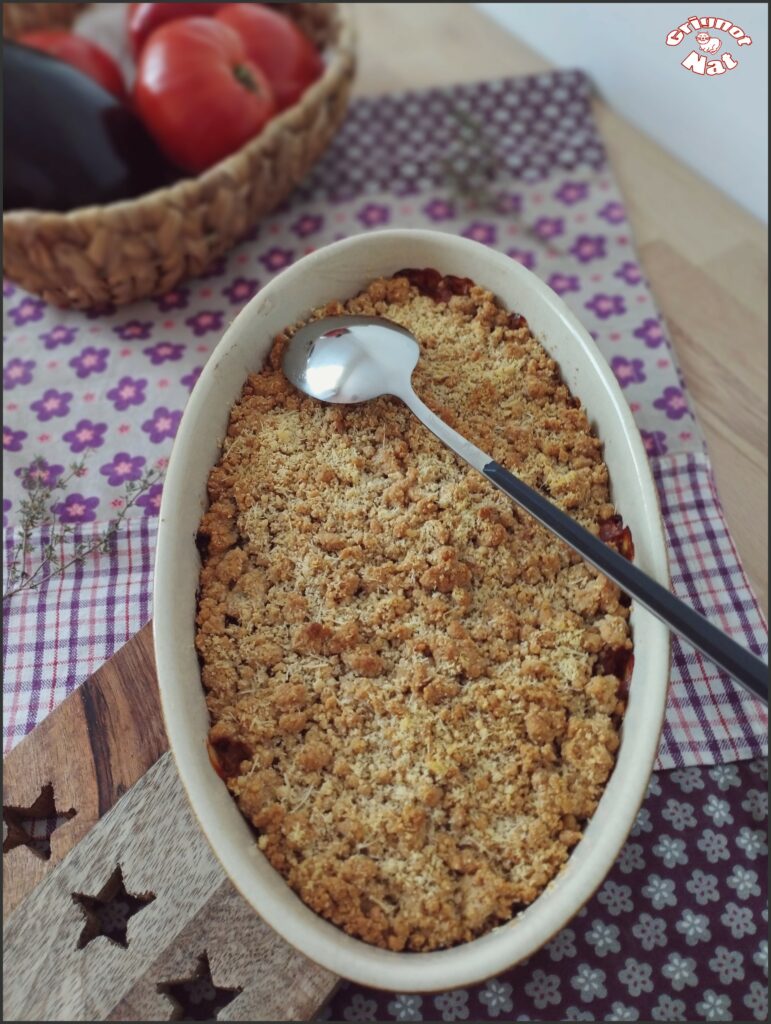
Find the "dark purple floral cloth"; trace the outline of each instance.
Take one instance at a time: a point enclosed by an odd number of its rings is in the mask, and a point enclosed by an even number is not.
[[[590,902],[568,926],[526,962],[480,985],[437,994],[384,993],[344,982],[319,1019],[352,1022],[377,1021],[767,1021],[768,1013],[767,825],[768,821],[767,760],[756,760],[707,768],[693,767],[653,774],[645,803],[611,874]]]

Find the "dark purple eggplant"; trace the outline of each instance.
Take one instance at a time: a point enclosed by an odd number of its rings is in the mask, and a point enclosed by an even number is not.
[[[51,56],[18,44],[5,42],[3,50],[4,175],[3,210],[26,208],[64,211],[133,197],[168,183],[182,176],[161,154],[135,113],[79,70]]]

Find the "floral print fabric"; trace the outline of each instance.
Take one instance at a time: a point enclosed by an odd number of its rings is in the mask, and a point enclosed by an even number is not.
[[[482,984],[436,995],[391,994],[344,983],[321,1015],[322,1019],[351,1022],[378,1021],[766,1021],[768,1012],[767,821],[767,761],[757,760],[708,768],[692,767],[653,775],[643,808],[611,874],[585,908],[537,954],[509,971]]]
[[[347,235],[392,227],[427,227],[458,234],[499,249],[541,277],[566,301],[597,341],[624,390],[651,454],[695,450],[702,447],[663,327],[635,257],[624,208],[606,166],[602,146],[591,121],[587,80],[575,72],[357,102],[328,153],[293,197],[199,279],[183,283],[165,295],[116,310],[61,311],[5,281],[4,342],[6,492],[13,522],[21,491],[18,472],[40,454],[52,463],[67,465],[74,457],[90,451],[85,473],[78,482],[89,505],[81,503],[85,522],[114,515],[114,475],[107,470],[121,454],[149,465],[167,458],[190,390],[228,323],[261,286],[304,254]],[[491,164],[480,181],[477,155],[482,146]],[[146,504],[128,513],[152,515],[154,506]],[[566,147],[567,136],[583,143]]]

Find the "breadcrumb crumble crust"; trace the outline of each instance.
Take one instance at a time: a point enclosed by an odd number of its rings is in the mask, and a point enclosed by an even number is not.
[[[279,334],[263,372],[250,376],[232,413],[221,457],[209,476],[209,506],[198,532],[202,559],[196,640],[211,719],[210,753],[272,864],[312,909],[366,942],[394,950],[432,950],[473,939],[532,902],[564,865],[613,768],[631,658],[627,599],[616,587],[454,456],[397,399],[383,398],[357,406],[327,406],[300,395],[280,372],[281,352],[299,323]],[[608,472],[584,411],[522,318],[505,310],[485,288],[431,271],[408,271],[375,282],[351,300],[331,302],[308,318],[349,313],[384,316],[410,328],[422,347],[414,388],[438,415],[589,528],[631,555],[631,539],[609,500]]]

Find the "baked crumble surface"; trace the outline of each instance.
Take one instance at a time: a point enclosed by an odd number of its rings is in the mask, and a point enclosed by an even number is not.
[[[620,591],[451,453],[396,399],[383,398],[357,406],[326,406],[296,392],[280,371],[281,351],[298,324],[279,335],[263,372],[250,376],[232,413],[221,457],[209,478],[210,505],[198,533],[202,555],[196,641],[212,724],[212,755],[269,860],[311,908],[357,937],[392,950],[433,950],[472,939],[532,902],[562,867],[596,806],[614,763],[630,644],[627,603]],[[422,347],[414,387],[429,407],[481,448],[595,532],[614,515],[600,443],[548,357],[521,318],[506,311],[487,290],[472,284],[430,290],[419,273],[374,281],[353,300],[331,302],[310,317],[350,313],[385,316],[410,328]]]

